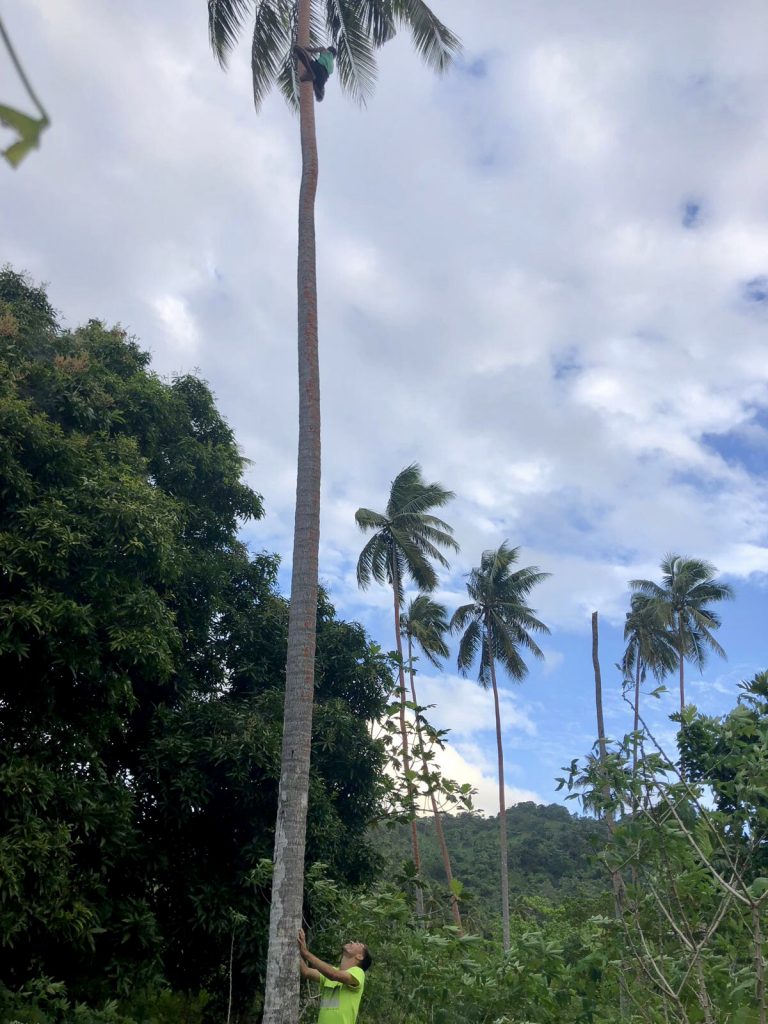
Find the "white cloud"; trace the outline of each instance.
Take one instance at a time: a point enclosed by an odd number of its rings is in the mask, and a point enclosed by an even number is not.
[[[444,776],[463,783],[468,783],[477,791],[473,798],[473,809],[489,816],[498,814],[499,801],[497,775],[479,766],[473,760],[465,758],[460,750],[450,744],[437,753],[435,760]],[[505,798],[507,807],[519,802],[530,801],[537,803],[547,802],[533,789],[511,785],[505,785]],[[421,813],[429,813],[429,808],[425,807]]]
[[[317,224],[324,461],[321,573],[339,610],[363,622],[391,648],[391,598],[384,588],[358,593],[353,567],[363,539],[352,521],[357,506],[383,507],[392,476],[413,459],[458,495],[446,513],[463,548],[441,590],[449,605],[463,599],[463,574],[504,538],[522,546],[522,562],[554,573],[531,600],[555,633],[584,632],[595,607],[607,625],[622,625],[628,578],[652,574],[668,549],[710,558],[738,582],[768,574],[768,486],[756,452],[766,441],[768,306],[744,301],[744,283],[768,274],[768,84],[764,56],[768,11],[759,0],[730,5],[617,4],[486,0],[482,17],[464,0],[434,0],[440,15],[465,39],[467,68],[438,79],[422,68],[405,38],[382,49],[378,91],[364,112],[342,100],[335,77],[317,114],[320,160]],[[246,530],[253,547],[278,550],[290,569],[296,450],[295,287],[298,125],[277,95],[253,113],[246,41],[222,74],[209,53],[204,8],[181,2],[95,5],[85,0],[19,0],[7,25],[54,120],[41,145],[15,174],[2,167],[5,212],[0,232],[3,257],[50,283],[51,299],[71,325],[95,316],[125,324],[152,353],[160,373],[201,369],[253,464],[249,478],[264,497],[268,518]],[[546,661],[554,693],[585,684],[571,655]],[[452,680],[448,692],[473,721],[488,713],[472,685]],[[508,728],[524,738],[533,714],[515,698],[504,696]],[[698,207],[695,225],[681,223],[688,203]]]
[[[417,694],[420,704],[436,706],[426,715],[438,728],[451,730],[452,737],[470,737],[479,731],[490,730],[495,731],[495,717],[492,691],[483,689],[472,679],[448,675],[439,677],[416,675]],[[528,712],[514,695],[499,687],[499,701],[503,736],[517,731],[530,736],[536,735],[536,726]]]
[[[172,347],[185,355],[191,355],[198,349],[200,338],[199,329],[184,300],[176,296],[165,295],[152,300],[152,306],[157,314],[169,343]]]

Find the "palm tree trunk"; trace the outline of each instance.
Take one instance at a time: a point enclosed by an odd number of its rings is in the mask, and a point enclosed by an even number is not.
[[[684,671],[684,630],[682,618],[682,613],[678,611],[678,645],[679,667],[680,711],[683,711],[685,704]]]
[[[406,704],[407,700],[400,623],[400,584],[396,561],[393,557],[391,567],[394,601],[395,634],[398,657],[400,708],[400,719],[403,767],[407,790],[411,829],[412,853],[417,878],[415,897],[417,917],[424,917],[424,907],[423,894],[420,883],[421,877],[420,851],[416,821],[416,807],[412,781],[410,777],[410,763],[406,719]]]
[[[450,895],[452,916],[455,924],[459,931],[463,932],[461,917],[457,897],[453,890],[453,877],[449,853],[435,796],[430,787],[430,798],[435,824],[437,839],[442,858],[448,888]],[[418,704],[416,696],[413,663],[412,636],[408,633],[408,658],[411,694],[414,705]],[[426,758],[420,723],[417,717],[417,735],[422,757],[422,761],[425,783],[429,786],[429,770]]]
[[[595,685],[596,714],[597,720],[599,752],[601,769],[605,770],[607,758],[607,748],[603,712],[601,671],[599,657],[598,613],[593,611],[591,619],[592,629],[592,657]],[[615,916],[618,922],[622,921],[625,892],[625,885],[620,872],[614,870],[610,872],[614,899]],[[622,959],[622,968],[619,980],[621,1019],[626,1017],[627,994]],[[609,830],[612,834],[615,824],[613,811],[606,811],[605,816]],[[605,780],[602,792],[607,799],[610,795],[609,782]]]
[[[295,1024],[299,1014],[299,972],[297,968],[296,940],[302,919],[305,845],[312,723],[317,602],[320,501],[320,405],[314,207],[318,175],[318,162],[311,82],[300,86],[300,126],[302,173],[299,202],[297,283],[298,303],[299,428],[296,502],[291,593],[289,614],[281,772],[275,840],[263,1024]],[[304,47],[310,45],[310,0],[298,0],[297,42]]]
[[[503,941],[503,948],[506,953],[510,947],[510,924],[508,870],[508,855],[507,842],[504,762],[499,701],[492,645],[492,626],[486,623],[486,635],[494,704],[496,726],[499,792],[500,861]]]
[[[633,780],[635,779],[637,771],[638,749],[637,733],[639,728],[639,707],[640,693],[641,671],[641,658],[638,650],[637,657],[634,700],[634,712],[633,731],[635,735],[633,746]]]

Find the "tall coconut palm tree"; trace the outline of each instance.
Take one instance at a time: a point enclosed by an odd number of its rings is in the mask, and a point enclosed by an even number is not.
[[[504,950],[509,950],[510,937],[504,761],[499,700],[495,665],[499,662],[514,681],[521,681],[529,671],[520,651],[525,649],[539,659],[544,657],[531,633],[549,633],[549,628],[535,616],[535,611],[526,604],[526,599],[534,587],[551,574],[539,571],[537,566],[514,569],[519,555],[519,548],[509,548],[506,541],[497,549],[483,552],[480,566],[469,573],[467,589],[472,602],[458,608],[453,615],[450,626],[452,632],[461,632],[458,655],[458,669],[465,675],[479,656],[479,683],[484,688],[493,687],[498,761],[501,888]]]
[[[677,664],[679,671],[680,711],[685,707],[685,686],[684,663],[689,660],[702,672],[708,652],[713,651],[725,659],[725,652],[712,633],[721,626],[721,619],[708,605],[733,598],[732,588],[716,579],[717,568],[708,561],[688,558],[669,553],[661,562],[662,584],[642,579],[629,581],[632,590],[650,599],[664,626],[674,634]]]
[[[634,683],[634,713],[633,732],[637,734],[639,726],[640,687],[649,670],[656,680],[660,681],[677,667],[678,661],[675,637],[665,625],[654,600],[642,593],[636,592],[631,597],[630,609],[626,614],[624,630],[625,649],[620,666],[626,680]],[[633,773],[637,767],[637,739],[635,737],[633,755]]]
[[[249,21],[252,27],[251,63],[254,101],[257,111],[271,88],[276,84],[294,109],[298,107],[302,164],[298,217],[298,263],[297,268],[299,404],[298,462],[281,775],[275,838],[274,868],[263,1024],[293,1024],[298,1017],[299,985],[295,964],[295,941],[301,918],[313,692],[320,508],[320,409],[314,205],[318,178],[318,163],[312,83],[300,83],[293,54],[295,44],[305,48],[319,43],[323,34],[336,45],[339,83],[346,92],[362,103],[372,88],[376,73],[375,50],[394,37],[399,28],[409,28],[417,53],[435,70],[444,71],[461,44],[421,0],[208,0],[209,36],[214,53],[223,67]]]
[[[430,664],[437,668],[441,668],[441,661],[447,657],[449,652],[445,637],[449,627],[446,608],[425,594],[420,594],[411,600],[406,611],[400,617],[401,634],[407,639],[411,700],[417,706],[414,659],[414,645],[419,649]],[[451,909],[455,925],[461,931],[462,923],[458,901],[453,885],[453,877],[450,858],[437,801],[429,782],[429,768],[426,757],[421,727],[417,717],[416,726],[422,761],[423,775],[428,788],[438,842],[443,862],[451,903]]]
[[[438,578],[433,561],[445,568],[450,566],[442,550],[459,551],[452,529],[447,523],[432,514],[431,510],[441,508],[454,498],[454,493],[445,489],[438,483],[426,483],[423,479],[420,466],[414,463],[401,471],[391,484],[390,494],[385,511],[381,513],[360,507],[355,514],[356,523],[363,532],[373,531],[373,535],[364,546],[357,563],[357,578],[360,588],[365,589],[374,581],[392,586],[393,596],[395,636],[398,658],[401,739],[403,755],[403,768],[409,798],[413,857],[416,870],[420,875],[420,856],[415,817],[416,810],[410,765],[410,759],[406,719],[406,691],[400,620],[405,581],[410,577],[421,591],[429,592],[437,588]],[[417,884],[417,912],[422,913],[421,891]]]

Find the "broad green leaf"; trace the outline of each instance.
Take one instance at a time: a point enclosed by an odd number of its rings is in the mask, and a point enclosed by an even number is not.
[[[8,106],[0,104],[0,124],[17,132],[19,139],[4,150],[2,154],[15,169],[28,154],[32,150],[39,146],[41,133],[49,126],[48,118],[34,118]]]

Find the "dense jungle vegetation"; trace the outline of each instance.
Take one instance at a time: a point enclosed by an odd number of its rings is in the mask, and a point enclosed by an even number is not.
[[[277,557],[267,552],[251,555],[238,537],[241,523],[264,515],[260,496],[243,483],[244,460],[205,383],[189,375],[165,382],[150,371],[148,355],[121,330],[94,321],[74,330],[63,329],[43,290],[7,268],[0,277],[0,1018],[25,1024],[258,1021],[261,1004],[281,734],[288,603],[277,589]],[[588,816],[575,817],[559,806],[518,805],[507,810],[510,923],[509,951],[503,951],[498,896],[498,821],[464,813],[442,817],[464,927],[457,929],[430,818],[419,819],[421,877],[410,859],[408,816],[417,769],[402,787],[384,766],[403,763],[399,750],[398,661],[380,650],[359,625],[339,619],[328,594],[320,595],[305,912],[313,949],[332,960],[343,937],[364,938],[375,958],[360,1019],[369,1024],[593,1024],[614,1022],[766,1024],[765,933],[768,886],[768,676],[745,681],[738,705],[722,718],[705,717],[687,705],[678,715],[678,750],[662,750],[644,728],[573,763],[560,782]],[[450,797],[453,788],[425,771],[424,785]],[[303,1020],[312,1020],[315,994],[307,987]]]

